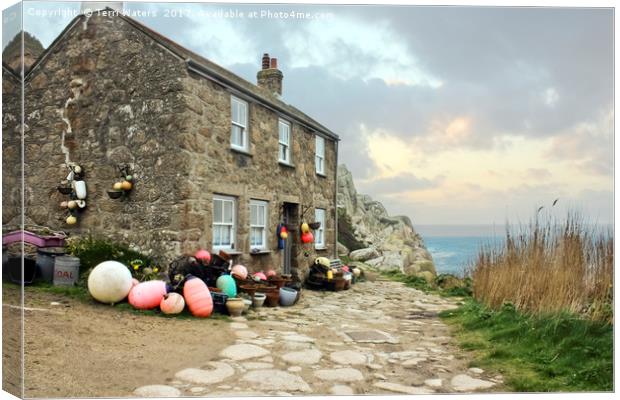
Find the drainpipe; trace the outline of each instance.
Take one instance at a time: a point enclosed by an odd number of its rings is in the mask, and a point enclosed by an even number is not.
[[[335,175],[334,206],[334,258],[338,257],[338,222],[337,201],[338,179],[338,148],[339,140],[335,140]]]

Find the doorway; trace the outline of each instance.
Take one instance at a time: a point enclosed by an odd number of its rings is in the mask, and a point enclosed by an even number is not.
[[[283,257],[283,273],[292,275],[294,280],[298,280],[297,273],[297,260],[296,256],[297,252],[297,244],[299,240],[298,226],[299,220],[299,205],[295,203],[284,203],[283,204],[283,222],[287,228],[289,237],[285,242]]]

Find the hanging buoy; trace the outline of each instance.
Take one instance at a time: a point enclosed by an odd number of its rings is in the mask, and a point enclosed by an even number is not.
[[[74,189],[76,193],[77,198],[82,200],[87,198],[87,194],[86,183],[83,181],[75,181],[74,179],[73,183]]]

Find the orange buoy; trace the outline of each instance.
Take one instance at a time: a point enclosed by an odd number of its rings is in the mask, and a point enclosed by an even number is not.
[[[209,317],[213,310],[213,300],[206,284],[202,280],[190,275],[184,285],[183,290],[183,295],[188,308],[192,314],[197,317]]]
[[[165,295],[161,301],[160,306],[161,311],[165,314],[178,314],[182,312],[185,306],[185,302],[183,296],[177,293],[173,292]]]

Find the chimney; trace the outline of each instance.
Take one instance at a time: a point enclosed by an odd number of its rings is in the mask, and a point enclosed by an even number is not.
[[[259,87],[264,88],[276,96],[280,96],[282,93],[282,85],[283,75],[277,66],[277,58],[270,58],[268,53],[265,53],[262,58],[262,69],[257,74],[257,83]]]

